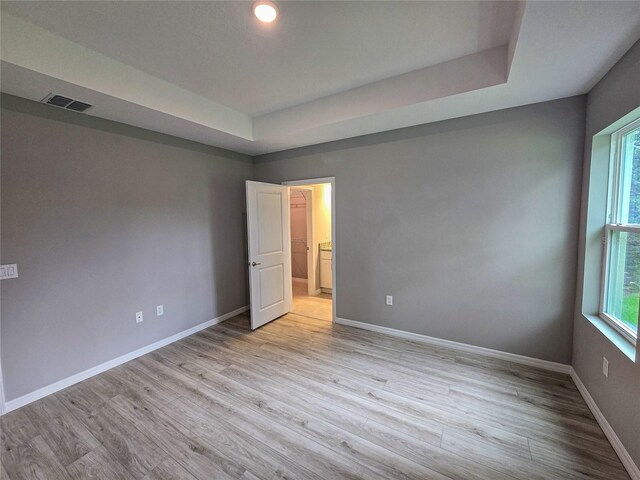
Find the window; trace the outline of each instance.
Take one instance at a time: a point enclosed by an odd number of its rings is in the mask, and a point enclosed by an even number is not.
[[[609,196],[607,210],[607,222],[605,226],[605,258],[601,307],[601,317],[629,340],[635,343],[637,339],[639,312],[640,284],[640,119],[619,130],[611,136],[611,160],[609,172]]]

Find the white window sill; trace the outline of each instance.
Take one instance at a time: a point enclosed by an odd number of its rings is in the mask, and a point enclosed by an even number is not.
[[[636,362],[636,345],[632,343],[597,315],[582,314],[592,324],[634,363]]]

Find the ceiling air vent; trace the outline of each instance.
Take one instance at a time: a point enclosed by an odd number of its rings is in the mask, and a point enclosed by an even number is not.
[[[87,103],[83,102],[64,96],[51,93],[45,97],[41,102],[58,107],[78,112],[83,112],[92,107],[92,105]]]
[[[83,112],[85,111],[93,105],[78,101],[73,101],[73,102],[65,107],[67,109],[79,112]]]

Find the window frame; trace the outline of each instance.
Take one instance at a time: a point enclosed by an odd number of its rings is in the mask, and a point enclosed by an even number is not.
[[[606,313],[605,308],[609,286],[609,275],[611,256],[611,238],[614,232],[624,232],[640,234],[640,224],[628,224],[618,223],[619,207],[622,176],[621,170],[622,166],[622,137],[630,132],[640,128],[640,117],[626,125],[611,134],[611,148],[609,170],[609,176],[607,196],[606,222],[603,229],[603,242],[604,248],[599,316],[633,345],[637,344],[637,332],[635,332],[620,320]]]

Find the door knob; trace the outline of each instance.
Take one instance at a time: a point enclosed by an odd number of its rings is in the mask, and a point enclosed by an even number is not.
[[[254,261],[254,262],[251,263],[251,266],[255,267],[257,265],[261,265],[261,263],[258,263]]]

